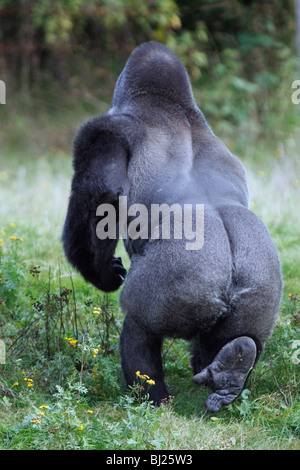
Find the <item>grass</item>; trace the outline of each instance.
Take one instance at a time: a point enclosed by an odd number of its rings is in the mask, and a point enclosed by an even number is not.
[[[72,271],[65,261],[60,241],[62,226],[66,210],[72,171],[68,148],[62,148],[61,143],[90,110],[73,119],[71,110],[65,121],[60,117],[61,127],[54,139],[54,124],[50,123],[52,148],[47,149],[42,137],[44,129],[32,144],[26,137],[40,117],[29,122],[19,117],[17,135],[6,125],[8,136],[0,156],[0,236],[3,240],[0,280],[0,337],[6,342],[6,363],[0,365],[0,449],[161,449],[165,450],[218,449],[272,449],[291,450],[300,448],[300,365],[298,360],[300,316],[300,244],[299,225],[300,168],[295,137],[278,142],[257,142],[255,148],[248,146],[243,158],[248,171],[253,210],[265,221],[278,248],[282,264],[284,291],[279,318],[262,358],[248,382],[246,391],[236,402],[214,416],[206,412],[203,404],[209,393],[208,389],[196,387],[192,382],[188,344],[182,340],[167,340],[164,347],[164,360],[167,382],[174,399],[157,410],[143,400],[136,404],[122,388],[118,348],[118,339],[123,317],[118,304],[118,294],[105,295],[84,282],[80,276]],[[117,248],[128,264],[122,245]],[[22,149],[20,143],[21,135],[26,139]],[[64,338],[74,338],[79,341],[75,344]],[[40,120],[46,126],[46,113]],[[101,307],[100,316],[95,311],[95,307]],[[24,240],[11,240],[11,235]],[[55,112],[52,120],[58,121]]]

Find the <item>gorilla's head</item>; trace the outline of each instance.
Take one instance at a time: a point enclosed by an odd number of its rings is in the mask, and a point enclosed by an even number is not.
[[[161,43],[153,42],[148,42],[135,49],[128,60],[123,71],[120,76],[116,85],[113,100],[113,106],[120,106],[129,100],[140,95],[158,95],[172,101],[185,108],[196,108],[189,79],[186,70],[177,57],[170,49]]]

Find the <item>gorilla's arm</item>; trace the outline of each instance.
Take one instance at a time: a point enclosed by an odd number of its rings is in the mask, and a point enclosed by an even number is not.
[[[125,135],[119,132],[123,123],[110,116],[96,118],[85,123],[79,130],[75,138],[73,154],[74,173],[68,209],[63,232],[63,243],[66,256],[69,261],[83,276],[89,282],[95,285],[98,289],[109,292],[118,289],[122,283],[126,274],[120,258],[114,258],[114,253],[118,240],[118,226],[116,239],[99,240],[96,234],[96,226],[100,219],[95,217],[97,208],[102,203],[111,204],[116,208],[117,220],[118,225],[118,213],[117,206],[119,195],[127,194],[129,186],[127,175],[127,166],[129,155],[129,148]]]

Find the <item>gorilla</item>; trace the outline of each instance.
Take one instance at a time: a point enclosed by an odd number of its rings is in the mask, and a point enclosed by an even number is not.
[[[281,270],[277,252],[265,225],[249,208],[249,196],[246,173],[242,164],[213,133],[195,102],[187,72],[175,54],[168,47],[156,42],[141,44],[132,52],[116,84],[111,108],[106,115],[94,117],[80,126],[73,143],[73,162],[74,172],[68,208],[62,236],[66,257],[88,282],[105,292],[116,291],[125,280],[120,299],[125,316],[120,339],[121,364],[126,385],[130,387],[136,380],[136,371],[147,375],[156,382],[149,390],[150,399],[157,405],[170,396],[164,378],[161,353],[164,337],[183,338],[192,341],[193,382],[209,387],[212,392],[204,404],[208,411],[217,412],[239,396],[252,369],[260,357],[266,340],[273,330],[279,308],[282,287]],[[144,225],[155,226],[160,236],[127,236],[124,243],[131,260],[128,273],[114,253],[122,231],[120,197],[125,197],[129,206],[142,205],[150,210],[153,204],[189,208],[194,233],[203,232],[203,243],[199,249],[187,249],[188,235],[161,237],[162,217],[144,220]],[[109,211],[97,212],[102,205],[115,209],[116,237],[97,236],[97,225]],[[197,205],[204,205],[203,224],[197,227]],[[171,231],[175,232],[175,210],[170,219]],[[134,218],[128,213],[124,223],[128,226]]]

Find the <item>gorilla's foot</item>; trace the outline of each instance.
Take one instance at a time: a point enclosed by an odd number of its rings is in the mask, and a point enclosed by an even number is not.
[[[193,381],[197,384],[202,384],[211,388],[215,392],[208,397],[205,403],[207,410],[211,412],[215,412],[219,411],[221,407],[229,404],[239,396],[243,389],[247,378],[255,362],[257,352],[255,342],[250,338],[246,336],[239,337],[226,344],[219,352],[211,364],[205,368],[199,373],[194,376]]]

